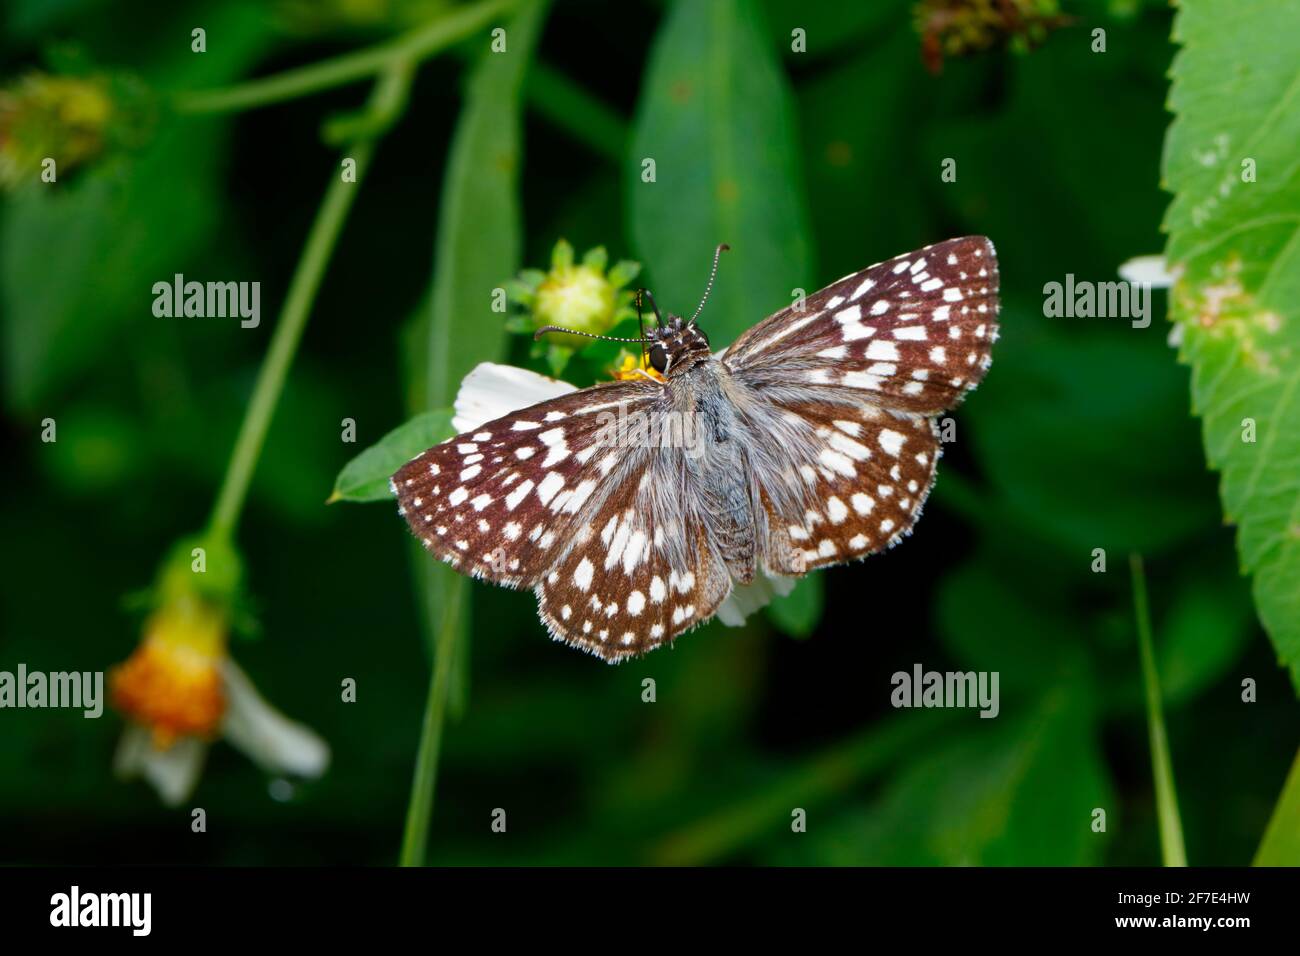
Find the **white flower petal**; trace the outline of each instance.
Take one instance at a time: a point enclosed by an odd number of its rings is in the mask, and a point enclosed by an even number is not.
[[[746,618],[768,604],[776,597],[788,595],[794,587],[796,582],[794,578],[781,576],[770,576],[760,569],[752,582],[744,585],[735,585],[730,593],[718,608],[717,617],[724,624],[734,627],[742,626]]]
[[[1177,276],[1168,269],[1164,255],[1146,255],[1132,258],[1121,265],[1118,271],[1121,277],[1127,281],[1156,288],[1168,288],[1172,286]]]
[[[245,673],[232,660],[228,659],[221,664],[228,704],[221,727],[225,738],[266,771],[273,774],[290,774],[302,777],[317,777],[323,774],[329,763],[329,748],[326,742],[312,730],[285,717],[261,697]]]
[[[497,363],[480,363],[464,378],[457,395],[452,424],[459,434],[476,430],[484,424],[518,410],[577,390],[575,386],[528,370]]]
[[[161,750],[154,747],[150,730],[131,723],[124,732],[114,759],[114,772],[121,780],[142,776],[155,788],[164,803],[169,806],[177,806],[192,793],[201,772],[208,745],[194,736],[178,739],[169,749]]]

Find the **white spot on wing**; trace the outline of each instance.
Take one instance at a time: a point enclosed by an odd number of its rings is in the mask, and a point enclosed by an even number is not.
[[[579,563],[574,572],[573,579],[574,585],[581,591],[586,592],[589,588],[593,579],[594,567],[590,561],[585,556]]]
[[[879,439],[879,444],[887,453],[893,456],[897,457],[906,438],[900,433],[889,429],[884,429],[880,432]]]

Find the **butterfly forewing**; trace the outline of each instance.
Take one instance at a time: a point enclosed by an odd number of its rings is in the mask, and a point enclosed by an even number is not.
[[[405,464],[393,477],[392,486],[407,524],[426,548],[461,571],[505,586],[533,586],[565,549],[591,500],[607,492],[604,479],[632,449],[609,439],[608,416],[621,417],[637,414],[658,400],[659,387],[647,382],[618,382],[561,396],[497,419],[433,447]]]
[[[690,501],[696,500],[680,446],[646,440],[643,427],[663,414],[664,393],[657,382],[622,382],[560,396],[497,419],[434,447],[404,465],[392,478],[403,516],[427,549],[463,572],[507,586],[534,586],[541,616],[553,636],[613,662],[660,646],[712,616],[730,588],[729,580]]]
[[[932,415],[951,408],[981,380],[989,364],[991,346],[997,335],[998,271],[993,243],[983,237],[964,237],[943,242],[877,264],[842,279],[754,326],[727,349],[722,358],[741,380],[758,389],[768,386],[806,386],[817,391],[851,389],[883,407]]]

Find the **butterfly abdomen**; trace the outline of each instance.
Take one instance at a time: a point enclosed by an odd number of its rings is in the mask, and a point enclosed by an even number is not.
[[[712,544],[733,578],[742,583],[749,583],[755,574],[757,547],[750,479],[750,469],[743,428],[736,416],[735,405],[726,394],[728,371],[718,362],[709,360],[674,385],[685,391],[684,399],[688,402],[696,418],[697,449],[687,450],[702,506],[702,516]]]

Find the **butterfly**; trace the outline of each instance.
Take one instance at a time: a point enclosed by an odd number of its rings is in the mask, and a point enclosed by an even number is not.
[[[425,548],[460,571],[508,587],[534,589],[541,619],[553,637],[613,663],[648,652],[746,601],[749,591],[788,589],[800,575],[886,550],[911,532],[932,485],[941,449],[935,417],[956,406],[989,369],[999,310],[997,254],[987,237],[963,237],[925,247],[851,274],[756,324],[716,355],[697,319],[705,301],[689,320],[654,309],[656,325],[636,341],[648,348],[649,369],[642,377],[559,393],[475,427],[412,458],[391,479],[400,512]],[[717,253],[704,300],[717,274]]]

